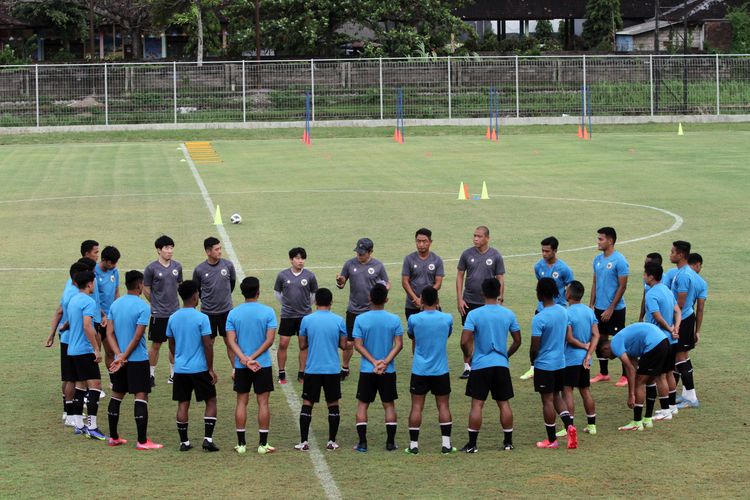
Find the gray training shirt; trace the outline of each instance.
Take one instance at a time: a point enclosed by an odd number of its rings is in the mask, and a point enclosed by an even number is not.
[[[402,276],[409,277],[410,286],[417,296],[421,296],[422,291],[425,287],[434,285],[436,276],[445,276],[443,261],[437,254],[430,252],[427,258],[423,260],[419,256],[418,252],[413,252],[404,258],[402,270]],[[418,309],[407,293],[405,307],[409,309]]]
[[[231,261],[225,259],[221,259],[215,265],[211,265],[207,260],[198,265],[194,270],[192,279],[200,285],[200,290],[201,312],[208,314],[220,314],[231,310],[233,306],[232,297],[231,282],[236,280],[236,275],[234,266]]]
[[[171,260],[168,267],[164,267],[158,260],[149,264],[144,271],[144,286],[149,286],[151,289],[151,296],[150,300],[151,308],[151,315],[155,318],[167,318],[173,313],[179,309],[179,302],[177,289],[179,284],[183,281],[182,268],[181,264],[175,260]]]
[[[460,257],[457,268],[460,271],[465,271],[464,289],[463,296],[464,301],[471,304],[484,304],[485,301],[482,292],[482,283],[486,279],[505,274],[505,269],[502,256],[499,251],[491,247],[483,254],[478,251],[475,247],[471,247],[463,252]]]
[[[387,284],[388,278],[384,265],[376,259],[372,258],[367,264],[363,264],[355,257],[345,262],[339,275],[348,278],[350,287],[349,302],[347,311],[358,314],[368,311],[370,309],[369,300],[369,294],[373,286],[378,283]]]
[[[311,271],[304,269],[296,276],[291,269],[286,269],[278,273],[274,287],[274,290],[282,294],[282,305],[280,318],[301,318],[311,313],[311,294],[314,294],[318,289],[318,284],[315,276]]]

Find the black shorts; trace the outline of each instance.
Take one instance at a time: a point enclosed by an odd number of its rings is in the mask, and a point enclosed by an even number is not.
[[[71,360],[73,368],[73,374],[75,378],[75,381],[100,380],[101,376],[99,366],[95,360],[95,356],[92,352],[88,354],[68,356]]]
[[[656,376],[662,373],[667,362],[670,350],[669,342],[667,339],[663,339],[659,344],[649,351],[645,353],[639,358],[638,367],[636,373],[639,375]]]
[[[211,339],[216,338],[217,334],[223,337],[226,337],[226,324],[229,311],[225,312],[216,314],[207,314],[209,321],[211,329]]]
[[[465,395],[475,399],[485,401],[490,392],[494,401],[506,401],[510,399],[514,396],[510,373],[508,367],[495,366],[471,371],[467,382]]]
[[[420,309],[411,308],[405,307],[404,312],[406,320],[408,320],[410,316],[411,316],[420,312],[421,312]]]
[[[96,332],[99,334],[101,339],[104,340],[106,337],[106,332],[107,328],[102,326],[100,323],[94,323],[94,327]]]
[[[396,380],[396,373],[385,373],[381,375],[373,373],[361,372],[358,383],[356,395],[356,399],[362,402],[371,403],[375,400],[377,394],[379,394],[381,401],[385,403],[392,402],[398,398]]]
[[[551,371],[535,368],[534,371],[534,388],[536,392],[543,394],[562,391],[565,384],[565,368],[562,369]]]
[[[669,351],[665,360],[664,364],[662,368],[662,373],[666,374],[675,371],[675,365],[677,348],[677,344],[669,344]]]
[[[247,368],[236,368],[234,378],[234,391],[238,393],[249,393],[253,387],[255,394],[260,394],[273,391],[273,376],[271,367],[265,367],[255,372]]]
[[[449,373],[435,376],[423,376],[412,373],[410,384],[410,393],[416,395],[425,395],[429,392],[436,396],[441,396],[450,394],[451,390]]]
[[[73,365],[72,359],[67,354],[68,344],[62,343],[61,341],[60,345],[61,381],[66,382],[73,382],[77,381],[75,373],[75,369]]]
[[[130,361],[126,363],[116,372],[110,375],[112,386],[112,390],[117,393],[127,393],[131,394],[144,393],[151,393],[149,360],[142,361]]]
[[[348,311],[346,313],[346,319],[347,339],[350,343],[354,341],[353,334],[353,330],[356,317],[362,313],[355,313]]]
[[[149,324],[148,337],[149,340],[155,343],[162,343],[167,342],[166,331],[169,318],[158,318],[151,316]]]
[[[205,401],[216,397],[216,389],[212,382],[208,371],[201,372],[188,374],[179,373],[175,373],[173,377],[173,400],[181,402],[191,400],[193,391],[195,391],[196,401]]]
[[[624,306],[622,309],[614,310],[608,322],[602,322],[601,317],[604,310],[598,309],[594,309],[596,319],[598,320],[598,327],[600,334],[600,345],[603,342],[608,340],[608,336],[612,336],[616,334],[625,327],[626,315],[626,309]]]
[[[298,335],[303,317],[298,318],[281,318],[279,325],[278,332],[280,336],[290,337]]]
[[[324,389],[326,402],[332,402],[341,399],[341,377],[340,373],[332,374],[311,374],[305,373],[302,394],[302,399],[316,403],[320,401],[321,388]]]
[[[461,324],[464,325],[466,317],[470,311],[476,309],[485,305],[486,304],[478,304],[466,303],[466,314],[462,314],[461,317]],[[478,399],[480,398],[475,398]]]
[[[692,314],[681,321],[679,331],[679,338],[677,344],[673,344],[677,352],[686,352],[695,348],[695,314]]]
[[[577,365],[567,366],[564,373],[564,386],[569,387],[585,388],[590,387],[590,369],[585,369],[582,364]]]

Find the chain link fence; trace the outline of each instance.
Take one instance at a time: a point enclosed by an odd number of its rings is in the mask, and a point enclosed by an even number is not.
[[[403,110],[405,119],[438,119],[483,118],[488,115],[490,88],[494,89],[501,118],[580,116],[584,85],[589,91],[592,116],[636,116],[750,114],[750,55],[704,55],[695,56],[622,56],[486,57],[410,59],[309,60],[305,61],[169,63],[0,66],[0,127],[39,127],[48,126],[244,122],[276,122],[304,120],[306,91],[311,93],[313,120],[379,120],[395,118],[397,89],[403,89]]]

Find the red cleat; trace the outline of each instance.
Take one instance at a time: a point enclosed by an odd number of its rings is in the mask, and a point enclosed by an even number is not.
[[[556,449],[559,447],[559,443],[556,439],[554,442],[551,442],[547,439],[544,440],[536,443],[537,448]]]
[[[606,375],[599,374],[594,377],[590,379],[590,383],[595,383],[609,381],[612,379],[609,375]]]
[[[144,443],[137,443],[136,445],[136,449],[139,450],[150,450],[159,449],[163,448],[163,444],[154,443],[149,439],[151,438],[147,438],[147,441]]]
[[[627,377],[623,376],[619,377],[621,378],[614,384],[618,387],[625,387],[629,384],[628,383]]]
[[[577,430],[574,425],[570,425],[567,429],[567,449],[577,449]]]
[[[120,438],[115,439],[110,437],[108,440],[107,445],[113,447],[122,445],[127,444],[128,441],[126,439]]]

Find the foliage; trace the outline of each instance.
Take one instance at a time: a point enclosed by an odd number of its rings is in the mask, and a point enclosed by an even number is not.
[[[583,37],[590,49],[605,51],[610,51],[614,49],[615,32],[623,27],[620,11],[620,0],[588,0],[586,11],[586,20],[584,23]]]
[[[17,55],[15,50],[9,45],[5,45],[0,51],[0,65],[11,65],[29,63],[28,59],[25,59]]]
[[[182,27],[188,37],[188,43],[186,47],[186,52],[196,54],[196,59],[200,62],[206,53],[216,53],[221,49],[220,25],[218,15],[218,9],[220,5],[220,0],[150,0],[153,18],[157,26],[165,27],[173,25]]]
[[[535,32],[535,38],[544,43],[554,38],[554,32],[552,24],[550,21],[545,19],[537,21]]]
[[[740,7],[729,9],[727,18],[732,28],[732,39],[731,52],[745,54],[750,53],[750,3],[746,3]]]
[[[88,24],[88,10],[75,2],[60,0],[41,0],[33,2],[21,2],[14,5],[11,11],[13,16],[27,21],[35,25],[50,26],[54,28],[60,38],[68,42],[72,40],[85,40],[87,36]]]

